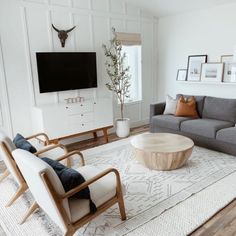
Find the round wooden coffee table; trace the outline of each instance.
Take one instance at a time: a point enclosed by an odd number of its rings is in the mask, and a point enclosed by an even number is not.
[[[147,167],[151,169],[160,170],[173,170],[182,167],[186,162],[191,155],[193,150],[194,144],[192,140],[186,137],[179,135],[167,133],[147,133],[135,136],[131,141],[132,146],[135,148],[136,156],[137,160]]]

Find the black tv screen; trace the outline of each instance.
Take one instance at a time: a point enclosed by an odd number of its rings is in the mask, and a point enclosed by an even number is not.
[[[54,92],[59,91],[72,90],[79,89],[92,88],[97,87],[97,77],[96,56],[96,52],[68,52],[64,53],[58,52],[40,52],[36,53],[38,73],[39,85],[40,93]]]

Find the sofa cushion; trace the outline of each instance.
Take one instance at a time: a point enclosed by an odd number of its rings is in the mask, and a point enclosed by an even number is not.
[[[221,129],[231,127],[235,125],[231,122],[224,121],[211,119],[197,119],[195,120],[191,120],[182,122],[181,125],[180,130],[184,132],[206,137],[211,138],[215,138],[216,136],[216,132]]]
[[[228,128],[222,129],[217,132],[216,139],[222,141],[234,144],[236,144],[236,127],[230,127],[232,128]]]
[[[235,123],[236,123],[236,99],[228,99],[212,97],[206,97],[205,100],[204,105],[202,118],[208,118],[220,120],[229,121]]]
[[[28,151],[32,153],[36,153],[37,151],[35,147],[29,142],[20,134],[18,133],[15,137],[13,141],[13,142],[17,148],[18,148]]]
[[[196,104],[196,100],[195,99],[193,96],[189,98],[185,99],[184,96],[181,96],[178,101],[176,110],[175,115],[176,116],[186,117],[199,118],[199,116],[197,112]]]
[[[153,125],[158,127],[167,128],[175,130],[179,130],[181,122],[191,119],[192,118],[186,117],[176,117],[172,115],[156,115],[158,116],[153,116],[151,121]]]
[[[163,114],[166,115],[174,115],[176,111],[176,108],[178,100],[171,97],[172,96],[167,95],[166,100],[166,104],[165,109]]]
[[[188,97],[194,96],[195,99],[197,104],[197,111],[200,117],[202,117],[202,115],[204,103],[205,96],[201,96],[187,95],[182,95],[186,98],[190,98]],[[182,94],[177,94],[177,99],[179,99]]]

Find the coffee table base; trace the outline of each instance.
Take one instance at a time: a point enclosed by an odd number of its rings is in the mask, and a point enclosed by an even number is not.
[[[172,170],[177,169],[183,166],[187,161],[191,155],[192,153],[193,147],[190,148],[183,151],[168,153],[151,152],[147,152],[143,150],[137,149],[135,148],[136,155],[136,159],[148,168],[156,170],[163,170],[161,171],[168,170]]]

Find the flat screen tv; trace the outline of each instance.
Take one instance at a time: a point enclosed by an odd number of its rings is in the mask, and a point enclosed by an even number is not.
[[[54,92],[59,91],[72,90],[79,89],[92,88],[97,87],[97,75],[96,56],[96,52],[68,52],[64,53],[60,52],[40,52],[36,53],[38,73],[39,85],[40,93]]]

